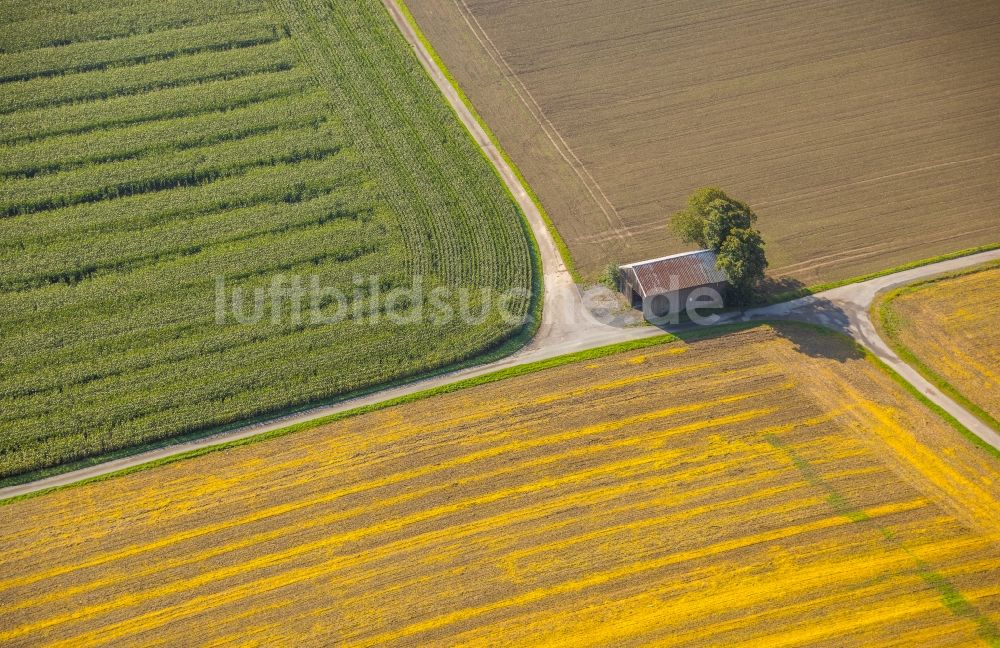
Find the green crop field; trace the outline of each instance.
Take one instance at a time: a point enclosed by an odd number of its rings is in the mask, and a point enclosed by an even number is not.
[[[380,307],[377,296],[421,277],[423,293],[403,306],[417,314],[433,288],[448,288],[442,303],[457,310],[463,289],[476,295],[520,289],[509,310],[526,317],[532,307],[533,264],[530,243],[516,206],[415,59],[379,1],[141,0],[114,4],[106,0],[0,0],[0,478],[10,481],[52,466],[124,450],[323,400],[464,361],[510,341],[524,326],[491,312],[475,321],[358,317]],[[287,315],[269,301],[258,323],[217,322],[217,289],[266,290],[276,277],[303,277],[349,296],[349,317],[333,324]],[[314,304],[327,317],[342,305],[321,295]]]

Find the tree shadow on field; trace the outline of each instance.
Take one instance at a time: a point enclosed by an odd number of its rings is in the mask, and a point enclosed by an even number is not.
[[[843,310],[828,300],[816,300],[810,306],[807,317],[796,317],[805,313],[794,313],[788,317],[772,322],[771,325],[776,334],[792,343],[796,351],[810,357],[830,359],[840,362],[863,359],[865,355],[857,342],[846,333],[849,317]]]
[[[773,303],[801,297],[808,294],[807,285],[797,279],[790,277],[774,277],[767,274],[757,287],[757,303],[762,304]]]
[[[742,315],[715,326],[694,326],[665,329],[672,334],[689,343],[707,339],[718,338],[738,331],[761,326],[770,326],[778,336],[788,340],[793,344],[796,351],[810,357],[831,359],[840,362],[861,359],[866,356],[848,332],[852,324],[851,317],[837,304],[827,299],[808,296],[797,301],[749,310]]]
[[[798,352],[811,357],[832,359],[841,362],[863,358],[865,354],[850,335],[853,323],[851,315],[836,303],[828,299],[812,295],[804,283],[792,277],[778,277],[766,276],[760,287],[760,295],[764,302],[773,306],[761,308],[760,318],[781,321],[774,328],[778,335],[791,341]]]

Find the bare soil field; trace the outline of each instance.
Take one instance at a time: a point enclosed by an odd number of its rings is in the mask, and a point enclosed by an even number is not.
[[[1000,491],[995,460],[924,409],[842,339],[796,326],[762,327],[700,342],[667,344],[575,363],[371,413],[298,433],[0,507],[0,641],[4,645],[162,643],[173,646],[218,643],[388,645],[606,644],[623,641],[710,645],[752,639],[770,645],[887,643],[938,645],[998,640],[1000,616]]]
[[[881,308],[882,327],[891,341],[901,347],[922,372],[938,384],[944,383],[956,391],[961,398],[971,403],[981,416],[996,427],[1000,412],[1000,264],[993,264],[973,272],[920,284],[904,289],[891,297]]]
[[[614,2],[572,2],[568,0],[420,0],[407,3],[427,37],[538,194],[585,276],[593,278],[606,263],[635,261],[685,249],[666,229],[666,220],[695,188],[716,183],[758,210],[775,278],[808,284],[833,281],[945,253],[1000,240],[1000,112],[1000,41],[995,37],[1000,21],[1000,4],[987,0],[965,0],[945,5],[933,0],[872,2],[822,0],[742,3],[626,0]]]

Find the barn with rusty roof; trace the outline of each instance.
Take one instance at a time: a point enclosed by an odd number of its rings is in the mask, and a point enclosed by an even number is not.
[[[710,250],[696,250],[620,266],[621,289],[632,305],[645,311],[649,309],[654,298],[661,300],[666,304],[673,303],[684,308],[692,294],[697,288],[710,288],[724,295],[728,285],[728,276],[716,266],[716,254]],[[654,308],[655,314],[660,315],[664,307]]]

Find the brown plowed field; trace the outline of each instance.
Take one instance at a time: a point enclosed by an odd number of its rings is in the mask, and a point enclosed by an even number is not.
[[[995,461],[920,406],[841,339],[785,326],[760,328],[702,342],[668,344],[571,364],[328,424],[318,428],[0,507],[0,641],[3,645],[163,643],[171,646],[239,641],[264,644],[445,645],[606,644],[625,641],[707,645],[753,639],[767,645],[899,642],[905,645],[941,645],[997,639],[1000,605],[1000,495]]]
[[[593,278],[606,263],[640,260],[687,248],[666,231],[667,218],[696,187],[715,183],[754,206],[760,216],[774,276],[808,284],[837,280],[936,255],[1000,240],[1000,70],[1000,4],[992,0],[849,2],[838,0],[719,2],[624,0],[603,3],[560,0],[416,0],[406,3],[443,60],[540,197],[584,274]]]

